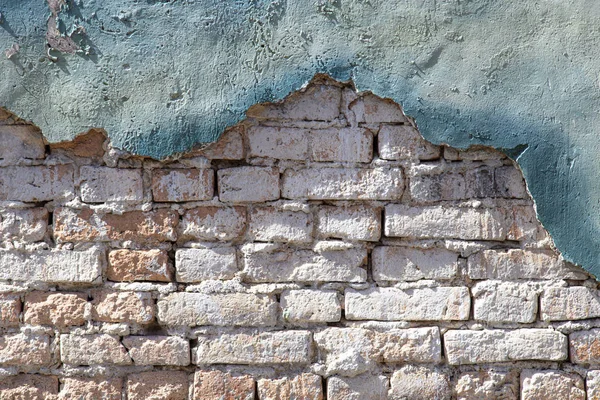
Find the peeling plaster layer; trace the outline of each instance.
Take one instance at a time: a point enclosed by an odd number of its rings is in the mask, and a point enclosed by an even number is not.
[[[116,146],[140,154],[161,158],[199,143],[215,141],[224,128],[242,119],[247,108],[255,103],[280,99],[306,82],[317,72],[327,73],[338,79],[353,79],[357,87],[399,101],[427,139],[462,147],[480,143],[504,149],[527,149],[517,157],[536,201],[540,217],[566,258],[600,274],[600,167],[598,162],[599,86],[600,5],[592,0],[522,2],[482,0],[345,0],[249,1],[67,0],[57,18],[59,32],[72,38],[80,49],[75,55],[45,49],[50,7],[42,0],[1,1],[0,47],[7,50],[18,44],[19,52],[0,61],[0,105],[37,124],[52,142],[67,139],[92,127],[105,127]]]

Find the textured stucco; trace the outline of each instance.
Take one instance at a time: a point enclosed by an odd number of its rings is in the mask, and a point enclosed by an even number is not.
[[[239,121],[251,104],[280,99],[321,71],[341,80],[353,79],[358,88],[397,100],[415,120],[428,140],[460,147],[478,143],[511,150],[523,169],[541,219],[565,257],[596,273],[600,273],[600,194],[597,133],[599,122],[600,59],[595,55],[600,44],[600,6],[593,0],[556,1],[428,0],[271,0],[209,1],[69,0],[56,15],[59,32],[71,36],[81,50],[69,55],[70,40],[63,52],[46,49],[49,11],[60,1],[27,0],[1,2],[0,46],[5,50],[18,43],[19,53],[0,59],[0,105],[37,124],[51,141],[65,140],[92,127],[104,127],[117,147],[158,158],[189,148],[196,143],[214,141],[225,127]]]

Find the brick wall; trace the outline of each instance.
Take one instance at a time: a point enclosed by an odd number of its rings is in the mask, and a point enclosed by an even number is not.
[[[95,130],[70,142],[47,145],[38,131],[7,114],[0,115],[0,330],[0,399],[165,399],[169,400],[232,399],[585,399],[600,399],[600,303],[596,281],[579,268],[564,262],[552,247],[551,239],[536,219],[534,207],[518,168],[501,153],[483,148],[460,150],[425,142],[396,104],[366,93],[358,95],[351,86],[320,77],[279,104],[259,104],[248,110],[248,120],[227,131],[217,143],[162,162],[133,156],[112,148],[102,133]]]

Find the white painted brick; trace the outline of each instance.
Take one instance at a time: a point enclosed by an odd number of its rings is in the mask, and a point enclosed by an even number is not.
[[[188,201],[209,200],[213,198],[214,190],[214,171],[210,169],[157,169],[153,171],[152,182],[152,188],[153,200],[156,202],[179,202]]]
[[[430,321],[453,320],[468,320],[470,310],[470,299],[468,287],[436,287],[434,288],[408,289],[386,288],[373,288],[362,291],[347,289],[345,293],[345,317],[350,320],[384,320]]]
[[[303,290],[290,290],[282,292],[280,300],[284,321],[294,324],[336,322],[341,320],[341,304],[339,298],[338,293],[334,291],[327,291],[308,289]]]
[[[194,360],[195,364],[243,364],[252,365],[305,364],[310,363],[312,358],[311,352],[312,342],[311,332],[306,331],[281,331],[277,332],[268,332],[249,334],[225,334],[214,336],[198,336],[198,344],[194,352],[195,356]]]
[[[450,388],[450,377],[441,370],[436,368],[409,365],[403,367],[392,375],[391,382],[391,389],[389,393],[389,400],[403,400],[407,399],[416,400],[449,400],[453,397]]]
[[[238,167],[234,168],[222,169],[217,172],[218,177],[219,195],[219,199],[224,202],[263,202],[278,199],[280,194],[279,187],[279,172],[276,168],[256,167]]]
[[[37,202],[55,200],[68,200],[74,197],[74,188],[73,167],[70,165],[58,165],[56,166],[40,166],[24,167],[26,166],[0,168],[0,200],[10,200],[28,202]]]
[[[574,332],[569,335],[570,353],[570,359],[572,363],[579,364],[591,364],[595,365],[600,364],[600,329],[597,328],[584,331],[578,331]]]
[[[336,238],[348,240],[371,241],[379,241],[381,233],[381,209],[362,205],[360,206],[349,206],[343,207],[323,206],[319,208],[317,219],[317,231],[319,236],[323,238]]]
[[[568,373],[561,371],[545,370],[541,371],[537,370],[524,370],[521,374],[521,400],[543,400],[547,399],[586,400],[586,394],[583,379],[577,373]]]
[[[266,157],[285,160],[298,160],[302,161],[308,159],[308,131],[296,128],[287,128],[260,126],[251,126],[248,130],[247,134],[249,147],[249,156],[254,157]]]
[[[136,365],[162,365],[185,366],[190,364],[190,349],[189,342],[182,338],[174,336],[128,336],[123,339],[124,346],[128,349],[130,357]]]
[[[270,326],[275,325],[277,321],[278,305],[273,296],[258,294],[260,295],[241,293],[213,294],[178,292],[169,295],[157,301],[158,321],[163,325],[178,326],[202,326],[207,325],[226,326],[230,325],[243,326]]]
[[[347,128],[335,129],[314,130],[310,132],[311,152],[311,156],[314,161],[320,161],[325,162],[329,161],[369,163],[373,157],[373,134],[368,130],[361,128]]]
[[[415,176],[410,178],[409,189],[411,197],[414,202],[425,204],[441,201],[461,200],[466,198],[466,184],[464,176],[458,173],[445,173],[436,175],[427,175]]]
[[[530,285],[526,283],[519,283],[495,281],[483,281],[475,285],[471,290],[474,302],[474,319],[494,323],[502,322],[513,323],[531,323],[535,321],[537,314],[538,295],[536,290]]]
[[[389,237],[438,238],[448,238],[470,240],[505,240],[507,233],[507,220],[504,210],[499,208],[488,209],[484,208],[462,208],[443,206],[413,207],[397,204],[385,206],[385,235]]]
[[[0,241],[18,241],[31,242],[40,241],[44,239],[48,225],[48,211],[44,208],[31,208],[27,209],[9,209],[3,210],[0,214]]]
[[[196,239],[208,241],[229,241],[243,235],[246,228],[246,209],[243,207],[228,207],[209,206],[205,207],[200,207],[186,211],[181,221],[178,226],[179,230],[179,237],[185,239]]]
[[[387,399],[389,383],[389,379],[384,376],[371,375],[367,373],[353,378],[336,376],[330,377],[327,381],[327,400],[380,400]]]
[[[196,249],[178,249],[175,254],[176,281],[190,283],[213,279],[232,279],[238,271],[236,251],[234,247],[220,247],[216,248]]]
[[[571,287],[565,287],[549,288],[545,289],[541,297],[540,307],[542,319],[546,321],[559,321],[563,320],[567,321],[594,318],[600,317],[600,299],[598,295],[598,291],[585,287],[580,287],[575,286]]]
[[[360,267],[365,263],[367,255],[366,249],[339,242],[328,242],[324,245],[320,244],[316,250],[290,248],[284,245],[264,244],[247,244],[242,249],[244,257],[246,280],[250,282],[361,282],[366,281],[366,270]],[[332,243],[329,247],[327,243]]]
[[[296,170],[287,169],[283,175],[283,184],[282,197],[292,199],[337,200],[396,200],[401,198],[404,188],[403,171],[399,168],[370,168],[366,169],[332,168],[307,168]]]
[[[441,148],[425,140],[421,135],[414,127],[407,125],[382,125],[379,131],[378,136],[379,157],[386,160],[396,160],[409,159],[430,160],[440,158]]]
[[[548,361],[562,361],[567,359],[568,352],[567,345],[567,337],[561,333],[548,329],[533,329],[499,330],[482,330],[478,331],[468,330],[448,330],[444,335],[445,354],[449,364],[455,365],[523,361],[531,360]]]
[[[372,254],[373,278],[377,281],[414,281],[422,279],[437,279],[441,280],[455,278],[458,272],[458,254],[444,249],[433,248],[431,249],[422,249],[392,246],[382,246],[374,248]]]
[[[43,137],[39,129],[31,125],[0,125],[0,162],[4,165],[17,162],[21,159],[41,159],[45,157],[45,147]]]
[[[99,202],[112,201],[118,202],[139,201],[143,200],[143,194],[142,169],[126,169],[103,167],[82,166],[80,169],[80,186],[81,200],[85,202],[95,203]]]
[[[249,234],[251,240],[257,241],[295,243],[304,243],[312,241],[312,236],[313,228],[311,215],[301,211],[294,211],[280,210],[270,207],[257,207],[250,213]]]
[[[77,365],[87,365],[108,364],[127,365],[132,363],[132,361],[123,345],[116,336],[105,334],[84,335],[64,334],[60,336],[60,347],[61,361],[66,364]]]

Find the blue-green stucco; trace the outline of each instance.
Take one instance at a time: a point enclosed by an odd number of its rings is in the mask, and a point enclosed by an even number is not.
[[[46,34],[50,8],[44,0],[0,0],[0,47],[7,49],[15,43],[21,47],[17,55],[0,60],[0,105],[39,126],[50,141],[66,140],[91,127],[104,127],[116,146],[132,152],[159,158],[188,149],[196,143],[215,141],[224,128],[244,118],[245,111],[255,103],[280,99],[305,84],[315,73],[327,73],[340,80],[352,79],[359,90],[368,90],[401,103],[428,140],[463,148],[479,143],[503,149],[526,149],[517,156],[537,205],[538,214],[564,256],[600,276],[600,163],[599,159],[600,101],[600,5],[594,0],[502,0],[179,0],[67,0],[55,21],[60,32],[71,37],[81,50],[73,55],[46,49]]]

